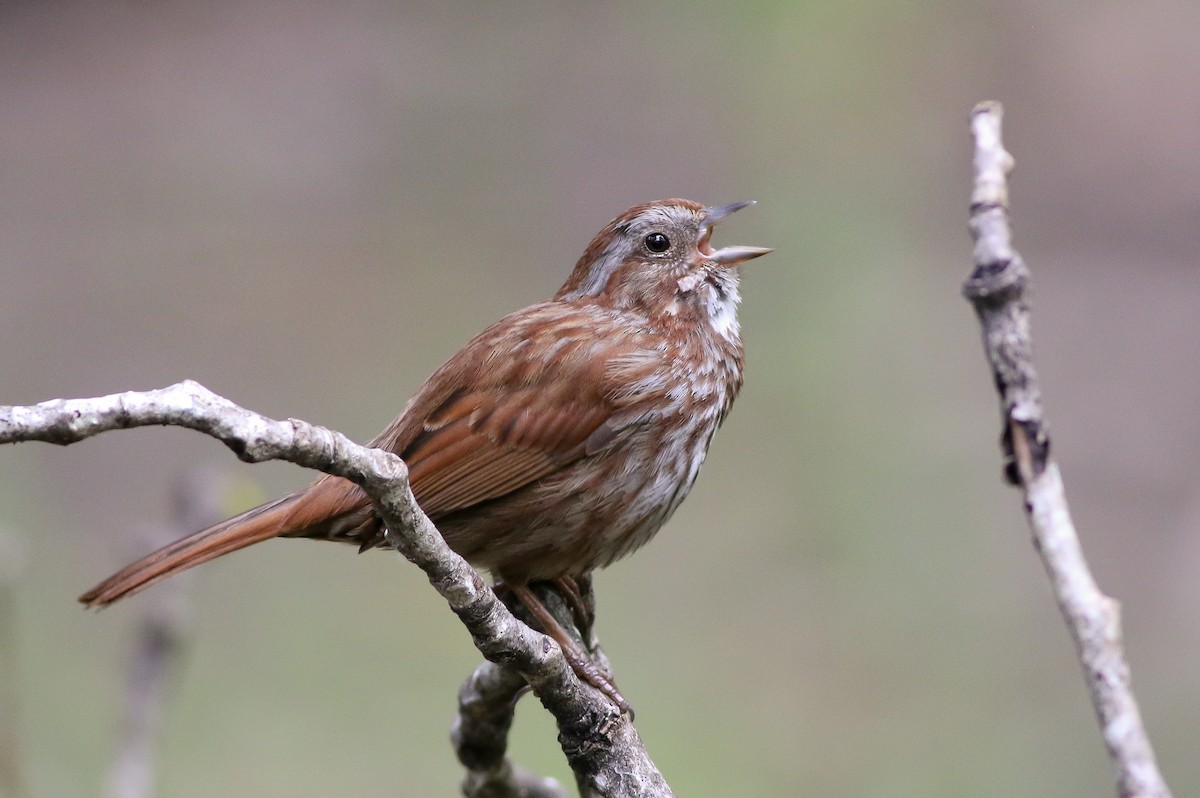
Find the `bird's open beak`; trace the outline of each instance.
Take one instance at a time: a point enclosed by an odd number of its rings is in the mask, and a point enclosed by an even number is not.
[[[771,248],[739,246],[726,247],[719,250],[713,250],[709,243],[714,225],[722,219],[743,208],[755,204],[755,200],[731,203],[723,206],[706,208],[704,220],[701,224],[697,244],[699,251],[709,260],[722,265],[734,265],[773,252]]]

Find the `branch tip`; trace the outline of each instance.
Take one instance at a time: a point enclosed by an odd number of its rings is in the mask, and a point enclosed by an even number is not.
[[[1015,161],[1003,147],[1001,135],[1002,107],[997,102],[984,102],[972,109],[971,128],[975,140],[974,175],[969,227],[975,242],[973,269],[962,290],[973,305],[981,325],[983,345],[999,396],[1004,431],[1001,442],[1006,478],[1023,491],[1024,505],[1036,548],[1053,587],[1058,606],[1070,631],[1122,798],[1170,798],[1170,793],[1160,773],[1129,680],[1129,667],[1121,646],[1119,605],[1100,591],[1089,569],[1071,518],[1059,472],[1052,458],[1050,442],[1043,416],[1039,383],[1033,360],[1033,347],[1027,291],[1031,279],[1029,269],[1011,244],[1007,179]]]

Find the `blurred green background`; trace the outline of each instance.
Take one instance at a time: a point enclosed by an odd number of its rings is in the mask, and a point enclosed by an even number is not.
[[[1000,484],[997,405],[961,284],[968,271],[969,108],[983,98],[1005,102],[1018,245],[1035,272],[1035,331],[1050,423],[1077,522],[1103,589],[1121,600],[1136,689],[1163,768],[1177,795],[1200,793],[1200,492],[1200,274],[1200,100],[1200,7],[1193,2],[900,2],[596,3],[11,3],[0,8],[0,403],[160,387],[187,377],[273,417],[298,416],[367,440],[393,417],[424,378],[480,327],[557,289],[593,233],[630,204],[674,195],[717,204],[751,197],[761,203],[720,228],[718,242],[778,248],[743,271],[747,384],[690,499],[651,546],[599,576],[600,632],[651,754],[679,795],[968,796],[1112,795],[1114,787],[1072,649],[1027,536],[1018,494]],[[460,774],[446,740],[457,686],[478,660],[467,636],[414,569],[389,554],[291,541],[266,544],[201,569],[188,589],[193,638],[167,719],[161,761],[161,795],[453,796]],[[73,597],[136,554],[137,529],[168,518],[170,484],[192,465],[214,466],[258,499],[305,484],[309,475],[287,465],[246,466],[198,433],[154,429],[111,434],[68,449],[30,444],[0,449],[0,533],[8,538],[12,624],[2,678],[19,703],[1,722],[16,730],[27,798],[96,796],[108,766],[139,603],[155,602],[155,591],[99,614],[82,612]],[[528,699],[519,709],[513,758],[532,769],[568,778],[546,714]]]

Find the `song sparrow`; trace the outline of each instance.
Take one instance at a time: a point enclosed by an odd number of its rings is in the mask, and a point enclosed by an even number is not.
[[[402,412],[370,445],[397,453],[408,463],[413,494],[453,549],[512,588],[544,626],[558,625],[531,605],[540,603],[526,587],[531,581],[583,577],[644,545],[673,513],[693,485],[713,435],[730,408],[742,382],[743,353],[737,317],[739,264],[772,251],[753,247],[711,248],[713,224],[751,202],[707,208],[691,201],[674,199],[635,206],[612,221],[595,237],[554,299],[515,312],[483,330],[426,381]],[[349,481],[326,475],[305,489],[205,529],[134,562],[80,597],[87,606],[105,606],[192,566],[272,537],[300,537],[355,543],[362,550],[385,545],[382,524],[364,493]],[[546,628],[566,648],[571,645],[561,629]],[[578,650],[567,654],[579,671]]]

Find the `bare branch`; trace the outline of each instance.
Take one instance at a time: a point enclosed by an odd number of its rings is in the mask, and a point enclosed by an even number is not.
[[[107,798],[146,798],[154,794],[155,762],[171,679],[180,656],[186,624],[182,601],[182,591],[188,580],[184,579],[180,584],[167,584],[159,600],[147,605],[138,624],[122,707],[123,714],[113,765],[104,791]],[[171,538],[159,538],[167,543]]]
[[[19,756],[20,744],[16,725],[22,711],[18,698],[17,681],[14,674],[17,655],[15,613],[15,586],[27,566],[27,556],[18,538],[0,528],[0,798],[19,798],[24,792]]]
[[[280,459],[349,479],[364,488],[386,524],[388,542],[419,567],[471,633],[476,646],[489,661],[517,670],[558,722],[560,743],[585,796],[670,796],[671,791],[647,755],[630,719],[594,688],[580,682],[553,641],[516,619],[468,562],[452,551],[416,503],[409,487],[405,464],[392,453],[357,445],[339,433],[298,420],[276,421],[247,410],[189,380],[161,390],[118,394],[91,399],[56,400],[29,407],[0,407],[0,443],[37,440],[66,445],[109,430],[139,426],[172,425],[195,429],[220,440],[246,462]]]
[[[522,772],[505,758],[508,731],[512,723],[516,704],[527,689],[525,681],[510,670],[486,662],[464,682],[459,693],[459,712],[452,729],[452,741],[459,760],[468,771],[463,783],[463,793],[470,798],[557,798],[566,794],[556,782]],[[577,603],[570,602],[548,583],[537,583],[531,588],[581,650],[588,652],[597,666],[606,672],[610,671],[608,660],[592,631],[594,616],[594,595],[590,578],[578,580]],[[528,624],[531,620],[529,610],[509,591],[500,591],[507,607]],[[576,620],[573,614],[580,608],[588,617]],[[580,788],[586,792],[586,785],[581,783]]]
[[[469,798],[565,798],[566,793],[556,781],[530,774],[512,765],[505,755],[508,733],[514,717],[516,703],[527,686],[519,674],[485,660],[463,684],[459,693],[459,711],[452,728],[451,737],[458,759],[468,771],[462,785],[463,794]]]
[[[134,638],[133,653],[126,681],[123,715],[112,767],[108,777],[105,794],[110,798],[147,798],[155,794],[156,760],[173,677],[178,670],[190,629],[187,594],[192,575],[189,571],[160,585],[156,600],[141,605],[141,614]],[[172,517],[171,522],[145,531],[146,548],[157,548],[196,529],[208,526],[220,520],[223,514],[221,476],[206,469],[191,469],[176,484],[172,493]]]
[[[1033,363],[1028,298],[1030,272],[1011,244],[1007,179],[1014,162],[1001,143],[1002,107],[996,102],[977,104],[970,120],[976,148],[970,227],[975,241],[974,270],[964,286],[964,293],[974,306],[982,326],[984,348],[1000,395],[1004,425],[1003,444],[1006,477],[1024,491],[1026,511],[1036,546],[1051,581],[1057,602],[1070,630],[1116,776],[1120,798],[1169,798],[1170,792],[1160,774],[1130,684],[1130,671],[1122,650],[1118,603],[1101,592],[1090,572],[1071,519],[1059,471],[1051,455],[1049,436],[1043,419],[1039,386]]]

